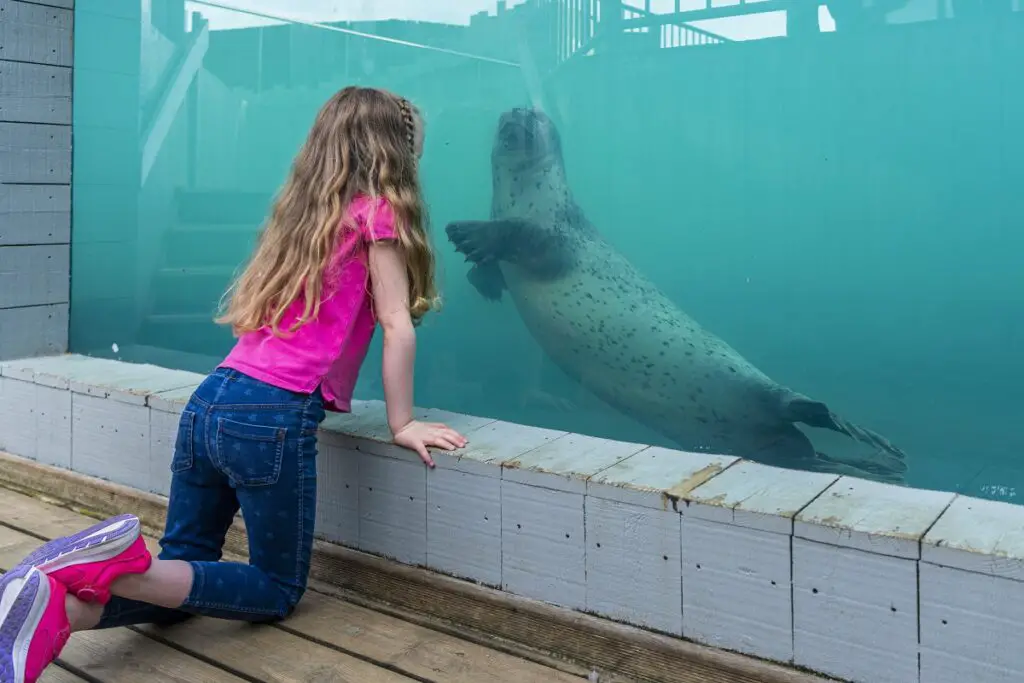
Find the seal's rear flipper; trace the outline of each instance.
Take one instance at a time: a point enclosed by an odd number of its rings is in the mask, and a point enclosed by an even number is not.
[[[760,444],[736,453],[744,458],[772,466],[807,471],[851,476],[871,480],[898,484],[903,482],[903,475],[906,469],[901,461],[892,463],[887,456],[882,462],[858,458],[856,462],[846,461],[831,457],[816,451],[807,435],[793,424],[784,424],[769,433],[764,433]]]
[[[830,411],[826,404],[799,395],[795,395],[785,400],[783,415],[786,420],[805,424],[812,427],[828,429],[843,434],[863,443],[873,446],[882,454],[886,455],[885,462],[872,464],[871,467],[880,470],[906,471],[905,453],[882,436],[874,432],[847,421]]]
[[[470,283],[478,292],[482,296],[489,301],[500,301],[506,286],[503,274],[497,264],[493,262],[474,264],[467,274],[467,278]]]

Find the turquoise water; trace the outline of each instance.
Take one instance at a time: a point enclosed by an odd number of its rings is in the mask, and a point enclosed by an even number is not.
[[[883,435],[907,453],[906,483],[1016,502],[1024,487],[1024,433],[1013,426],[1024,411],[1024,282],[1020,228],[1024,214],[1024,97],[1018,68],[1024,61],[1024,13],[1010,3],[920,0],[891,2],[882,9],[834,16],[825,8],[788,18],[774,1],[725,6],[667,1],[630,6],[587,0],[458,3],[406,0],[366,3],[256,1],[136,3],[78,0],[76,14],[72,350],[205,372],[229,349],[232,338],[210,321],[218,297],[251,245],[265,211],[318,107],[334,90],[352,83],[392,88],[420,104],[428,127],[423,169],[446,304],[422,329],[417,371],[417,404],[601,436],[672,446],[670,439],[611,408],[563,372],[539,346],[510,300],[487,302],[465,280],[468,267],[444,234],[449,221],[488,218],[492,204],[491,149],[501,114],[514,107],[543,107],[560,134],[569,186],[583,211],[605,240],[677,306],[779,383],[826,403],[844,417]],[[837,458],[860,459],[871,449],[832,432],[807,430],[817,449]],[[381,398],[378,339],[359,382],[358,398]],[[608,371],[594,361],[589,382]]]

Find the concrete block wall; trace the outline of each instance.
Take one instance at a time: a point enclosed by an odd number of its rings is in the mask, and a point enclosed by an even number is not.
[[[73,60],[73,0],[0,0],[0,359],[62,352],[67,349],[70,282],[72,72]]]
[[[825,474],[778,469],[732,457],[690,453],[594,438],[428,409],[416,411],[421,418],[443,420],[468,434],[470,446],[456,454],[436,454],[437,469],[428,471],[416,456],[388,443],[384,406],[378,402],[356,402],[352,415],[330,415],[321,429],[317,534],[322,539],[539,600],[721,648],[804,667],[842,680],[869,683],[991,683],[1024,680],[1024,619],[1024,507]],[[168,492],[170,460],[180,414],[201,376],[158,367],[66,355],[0,363],[0,450],[163,495]]]

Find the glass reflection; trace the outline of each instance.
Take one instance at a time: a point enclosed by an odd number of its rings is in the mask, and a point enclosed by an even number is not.
[[[72,348],[79,352],[205,371],[225,353],[232,340],[210,320],[224,287],[249,250],[266,210],[317,108],[334,90],[352,83],[386,87],[417,101],[428,121],[424,176],[444,278],[447,308],[422,330],[417,403],[621,439],[675,445],[662,431],[597,397],[592,380],[569,376],[538,342],[511,301],[490,302],[465,278],[468,268],[443,231],[450,221],[489,218],[492,193],[491,145],[501,114],[519,106],[542,108],[558,127],[571,193],[604,239],[679,308],[776,381],[827,403],[834,412],[882,434],[907,453],[906,483],[1014,501],[1024,473],[1014,458],[1024,439],[1012,426],[1024,407],[1024,364],[1016,352],[1024,338],[1020,223],[1024,96],[1017,84],[1024,48],[1021,0],[845,0],[800,4],[777,0],[713,3],[697,0],[543,0],[440,3],[423,0],[332,1],[235,0],[220,2],[78,0],[76,23]],[[869,458],[871,450],[838,434],[811,428],[814,448],[845,461]],[[363,398],[381,397],[377,373],[367,371],[357,392]]]

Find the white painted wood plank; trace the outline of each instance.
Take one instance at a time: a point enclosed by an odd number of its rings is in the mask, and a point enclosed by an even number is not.
[[[501,541],[502,563],[501,569],[502,587],[509,592],[574,609],[586,609],[586,562],[584,498],[581,494],[523,484],[503,479],[501,485],[502,536]]]
[[[67,244],[70,240],[70,220],[71,202],[69,185],[0,185],[0,246],[47,244]]]
[[[35,441],[34,394],[35,384],[11,377],[0,377],[0,450],[27,458],[35,459],[36,455]]]
[[[954,499],[956,494],[915,489],[843,476],[795,517],[794,535],[800,538],[892,556],[917,559],[921,556],[920,540]]]
[[[196,374],[147,364],[132,364],[103,359],[93,359],[96,363],[78,368],[70,378],[70,387],[73,392],[139,405],[147,405],[147,400],[150,395],[165,391],[195,386]]]
[[[359,549],[417,566],[425,566],[427,559],[427,518],[426,511],[427,497],[426,468],[420,460],[402,460],[360,451],[358,461]]]
[[[72,392],[72,451],[71,466],[74,471],[142,490],[150,490],[150,434],[149,409],[143,405],[129,403]]]
[[[10,309],[0,309],[0,359],[36,356],[63,352],[67,349],[68,337],[68,304],[49,305]]]
[[[71,167],[71,127],[54,125],[30,123],[0,123],[0,183],[29,183],[66,185],[70,183]]]
[[[359,459],[362,454],[332,442],[330,433],[321,431],[317,460],[318,474],[317,484],[318,492],[315,529],[318,537],[331,542],[354,548],[359,548]]]
[[[501,480],[494,476],[483,476],[446,468],[438,468],[427,472],[427,566],[437,571],[496,587],[501,586],[502,558],[502,523]]]
[[[1017,580],[1024,581],[1024,507],[1015,504],[958,496],[922,540],[921,560],[938,565]]]
[[[69,388],[70,380],[76,371],[94,369],[103,361],[78,354],[61,354],[57,355],[11,359],[0,363],[0,375],[37,383],[56,388]]]
[[[684,514],[682,518],[682,560],[683,636],[698,642],[781,662],[791,661],[793,657],[790,536],[695,518]]]
[[[914,560],[883,555],[793,538],[794,661],[798,665],[856,683],[911,683],[918,679],[917,567]]]
[[[586,538],[586,598],[588,611],[614,619],[676,635],[682,634],[682,599],[680,515],[672,510],[662,510],[615,500],[587,497],[585,514]]]
[[[71,66],[73,62],[72,35],[73,13],[71,9],[50,7],[42,3],[21,2],[17,0],[0,0],[0,54],[4,59],[62,66]]]
[[[643,444],[615,441],[570,433],[548,442],[540,447],[504,462],[502,475],[504,479],[514,482],[583,494],[586,490],[586,480],[591,476],[648,448]]]
[[[186,373],[192,377],[192,381],[177,388],[152,393],[147,398],[147,403],[151,409],[160,412],[165,412],[178,414],[184,409],[194,392],[206,377],[195,373]],[[188,376],[182,375],[182,381],[188,380]]]
[[[1024,610],[1024,582],[1015,581],[946,567],[940,567],[921,562],[920,574],[921,683],[1014,683],[1024,680],[1024,622],[1020,617]]]
[[[44,464],[67,468],[71,467],[71,393],[65,389],[56,389],[9,377],[0,377],[0,450],[35,460]]]
[[[587,483],[587,496],[661,509],[674,509],[674,501],[687,495],[693,490],[738,461],[736,457],[678,451],[659,447],[650,447],[592,476]]]
[[[70,281],[70,246],[50,244],[26,246],[0,246],[0,308],[20,307],[66,303],[69,299]]]
[[[835,475],[774,467],[750,461],[740,461],[685,496],[686,505],[682,511],[685,516],[784,534],[792,534],[793,518],[839,478]]]
[[[179,425],[181,417],[180,413],[165,412],[150,409],[149,413],[150,427],[149,455],[150,469],[150,476],[149,483],[150,491],[159,495],[169,496],[171,477],[170,466],[177,438]]]
[[[65,67],[0,60],[0,120],[15,122],[26,122],[71,125],[72,70]]]

